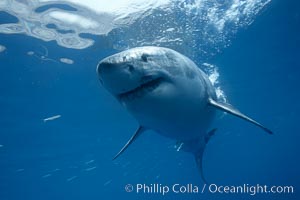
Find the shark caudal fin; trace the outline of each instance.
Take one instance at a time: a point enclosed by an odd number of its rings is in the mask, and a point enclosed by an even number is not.
[[[196,162],[198,170],[204,183],[208,183],[207,182],[204,175],[203,170],[203,160],[204,148],[201,148],[198,152],[194,153],[195,162]]]
[[[144,127],[140,126],[139,127],[132,136],[129,140],[118,153],[114,156],[113,160],[114,160],[118,157],[128,148],[131,143],[137,139],[140,134],[146,130]]]
[[[213,129],[207,133],[204,139],[204,146],[198,150],[194,153],[195,161],[197,165],[199,172],[203,181],[203,182],[207,183],[207,182],[204,175],[203,170],[203,156],[205,149],[206,145],[209,141],[210,139],[215,133],[217,129],[215,128]]]
[[[210,98],[208,100],[209,105],[210,105],[225,112],[229,113],[245,120],[256,125],[257,126],[261,128],[265,131],[270,134],[273,134],[273,132],[269,129],[259,123],[247,116],[242,113],[236,109],[232,107],[231,106],[224,103],[217,102],[214,100]]]

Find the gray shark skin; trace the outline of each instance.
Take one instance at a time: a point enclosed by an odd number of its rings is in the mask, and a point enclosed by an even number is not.
[[[194,154],[195,160],[197,164],[203,180],[205,181],[202,168],[202,158],[205,147],[211,136],[215,133],[216,129],[208,130],[216,114],[216,110],[220,110],[232,114],[256,125],[268,133],[273,133],[271,131],[254,120],[241,113],[230,105],[218,102],[215,89],[207,76],[193,61],[181,54],[173,50],[167,48],[146,46],[148,47],[139,47],[130,49],[108,57],[100,61],[97,67],[97,71],[99,79],[104,88],[115,97],[138,122],[140,125],[134,134],[120,151],[114,158],[114,159],[124,152],[129,145],[144,132],[150,129],[162,135],[177,141],[178,149]]]

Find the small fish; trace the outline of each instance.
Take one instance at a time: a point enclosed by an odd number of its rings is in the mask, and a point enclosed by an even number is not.
[[[109,181],[105,182],[103,186],[106,186],[112,182],[112,180],[107,180]]]
[[[62,170],[57,168],[51,171],[49,172],[56,172]]]
[[[69,65],[74,64],[74,61],[72,59],[66,58],[60,58],[60,62],[67,64],[71,64]]]
[[[88,165],[94,162],[96,160],[91,159],[93,160],[90,160],[84,163],[87,165]]]
[[[97,168],[98,167],[89,167],[91,168],[86,168],[85,171],[91,171]]]
[[[51,121],[57,119],[61,117],[61,115],[57,115],[43,119],[44,122]]]
[[[47,174],[41,177],[43,178],[47,178],[53,175],[51,174]]]
[[[5,51],[6,49],[6,47],[2,45],[0,45],[0,53]]]
[[[69,178],[65,181],[69,182],[77,178],[77,176],[73,176]]]
[[[27,55],[31,56],[35,54],[34,53],[33,51],[29,51],[28,50]]]

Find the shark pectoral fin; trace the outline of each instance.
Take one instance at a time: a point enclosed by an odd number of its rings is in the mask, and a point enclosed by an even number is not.
[[[124,146],[116,155],[117,156],[114,156],[113,160],[114,160],[124,152],[132,142],[136,140],[140,134],[146,130],[144,127],[140,126],[139,127],[132,136],[129,140]]]
[[[241,112],[234,108],[229,105],[223,103],[217,102],[210,98],[209,97],[208,102],[210,105],[215,107],[221,110],[236,116],[241,118],[247,121],[252,123],[261,128],[265,131],[270,134],[273,134],[273,132],[269,129],[265,127],[259,123],[247,116],[241,113]]]

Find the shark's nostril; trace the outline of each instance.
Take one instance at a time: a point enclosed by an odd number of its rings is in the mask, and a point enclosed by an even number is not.
[[[134,70],[134,66],[132,65],[128,65],[128,68],[129,72],[133,72]]]

